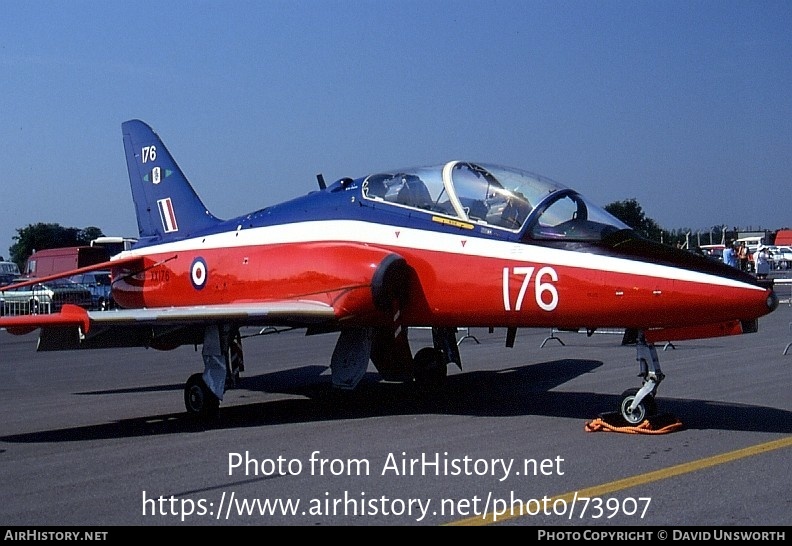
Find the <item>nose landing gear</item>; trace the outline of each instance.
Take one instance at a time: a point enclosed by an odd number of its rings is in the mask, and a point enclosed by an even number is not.
[[[665,377],[661,370],[656,350],[653,344],[647,343],[644,335],[642,331],[638,335],[636,343],[637,359],[640,369],[639,377],[643,377],[643,385],[639,388],[632,388],[623,392],[618,410],[620,414],[629,424],[636,425],[657,414],[657,408],[655,397],[658,386]]]

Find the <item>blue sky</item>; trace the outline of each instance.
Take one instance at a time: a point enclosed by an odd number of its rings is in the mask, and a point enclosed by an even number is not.
[[[109,235],[137,235],[123,149],[120,123],[137,117],[157,130],[207,206],[219,218],[236,216],[317,189],[316,173],[330,180],[393,168],[433,164],[459,159],[499,163],[536,172],[577,189],[601,205],[634,197],[664,229],[708,230],[715,225],[774,229],[792,225],[792,39],[792,3],[785,1],[585,1],[475,0],[141,1],[7,1],[2,2],[4,27],[0,37],[0,125],[3,178],[0,253],[5,256],[17,229],[42,221],[80,228],[96,225]]]

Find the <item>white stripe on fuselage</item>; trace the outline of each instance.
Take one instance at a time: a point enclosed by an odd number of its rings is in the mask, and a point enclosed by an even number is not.
[[[115,259],[131,256],[141,256],[174,252],[201,252],[219,249],[322,242],[347,242],[461,255],[576,268],[600,272],[610,272],[725,286],[763,290],[763,288],[731,279],[695,271],[628,259],[576,251],[557,249],[516,242],[499,241],[482,237],[469,236],[462,232],[455,234],[352,220],[326,220],[302,222],[229,231],[126,251],[116,256]]]

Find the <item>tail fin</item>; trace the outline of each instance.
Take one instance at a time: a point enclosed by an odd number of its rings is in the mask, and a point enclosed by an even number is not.
[[[130,120],[122,124],[124,146],[133,199],[135,206],[141,243],[168,242],[186,238],[196,233],[214,226],[221,222],[208,211],[156,133],[144,122],[137,120]]]

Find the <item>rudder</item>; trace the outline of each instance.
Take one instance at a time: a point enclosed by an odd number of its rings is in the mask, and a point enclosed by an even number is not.
[[[122,123],[123,139],[130,182],[136,213],[141,243],[167,242],[186,238],[216,225],[221,222],[209,212],[157,134],[145,123],[139,120],[130,120]]]

